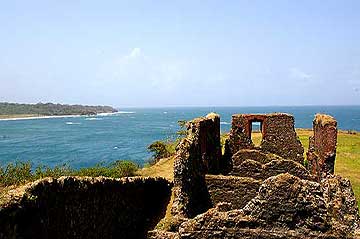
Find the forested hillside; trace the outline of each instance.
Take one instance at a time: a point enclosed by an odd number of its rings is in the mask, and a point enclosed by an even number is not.
[[[46,116],[67,115],[91,115],[101,113],[110,113],[117,112],[117,110],[109,106],[94,106],[72,105],[66,105],[49,103],[27,104],[8,103],[0,103],[0,115],[42,115]]]

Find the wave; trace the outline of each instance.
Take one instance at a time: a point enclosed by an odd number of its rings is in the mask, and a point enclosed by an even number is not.
[[[109,113],[100,113],[96,115],[98,116],[108,116],[122,114],[134,114],[137,112],[127,111],[117,111],[119,112]]]
[[[82,123],[74,122],[66,122],[67,125],[79,125]]]
[[[228,122],[223,122],[223,121],[219,123],[222,125],[230,125],[230,123]]]
[[[85,120],[93,121],[98,120],[103,120],[103,118],[95,118],[91,117],[93,118],[86,118]]]

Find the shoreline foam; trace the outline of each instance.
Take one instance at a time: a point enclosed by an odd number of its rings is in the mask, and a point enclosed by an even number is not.
[[[0,121],[9,121],[24,120],[28,120],[45,119],[62,118],[66,118],[85,117],[91,117],[104,116],[108,116],[122,114],[134,114],[137,112],[127,111],[117,111],[119,112],[109,113],[101,113],[94,115],[89,115],[91,116],[85,115],[62,115],[44,116],[38,116],[20,117],[14,117],[4,118],[0,118]]]

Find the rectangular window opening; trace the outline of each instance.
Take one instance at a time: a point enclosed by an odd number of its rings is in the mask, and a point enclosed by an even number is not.
[[[255,147],[259,147],[261,145],[262,137],[262,123],[257,121],[255,121],[251,123],[251,139]]]

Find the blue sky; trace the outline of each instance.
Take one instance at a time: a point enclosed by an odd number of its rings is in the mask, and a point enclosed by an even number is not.
[[[48,102],[91,104],[106,104],[120,107],[129,106],[147,107],[156,106],[255,106],[278,105],[360,105],[360,1],[179,1],[94,1],[88,0],[36,1],[22,1],[12,0],[0,2],[0,101],[23,102],[31,103]]]

